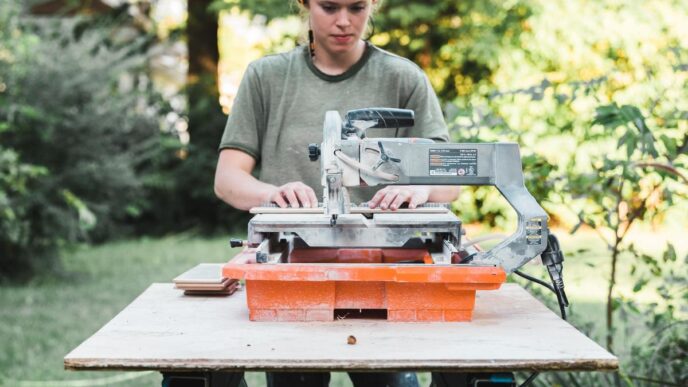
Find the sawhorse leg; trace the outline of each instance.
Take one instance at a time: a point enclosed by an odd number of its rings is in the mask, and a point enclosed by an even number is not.
[[[207,371],[205,372],[163,372],[162,387],[247,387],[243,377],[243,372],[229,372]]]

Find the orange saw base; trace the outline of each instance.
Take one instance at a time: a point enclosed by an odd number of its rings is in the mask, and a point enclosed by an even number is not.
[[[408,322],[449,321],[471,321],[477,290],[497,290],[506,279],[506,273],[500,268],[426,264],[413,265],[401,264],[397,265],[368,263],[301,263],[255,264],[255,250],[246,249],[223,267],[223,277],[245,279],[250,321],[333,321],[337,315],[346,319],[347,314],[341,311],[381,311],[388,321]],[[430,262],[428,257],[421,257],[421,261]]]

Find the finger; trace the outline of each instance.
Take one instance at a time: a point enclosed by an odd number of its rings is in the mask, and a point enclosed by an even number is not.
[[[311,207],[310,199],[304,189],[296,189],[294,191],[297,198],[300,203],[304,208]]]
[[[391,203],[390,205],[390,209],[393,210],[397,210],[404,202],[408,201],[411,195],[408,191],[401,191]]]
[[[283,194],[286,198],[292,208],[298,208],[300,207],[299,202],[293,189],[291,188],[286,188],[288,189],[284,189]]]
[[[374,208],[380,205],[381,200],[383,199],[388,191],[389,190],[385,188],[378,191],[376,193],[373,197],[368,203],[369,208]]]
[[[384,197],[380,202],[380,208],[384,210],[388,209],[391,203],[395,200],[399,193],[399,191],[395,190],[389,190]]]
[[[422,195],[414,194],[415,195],[411,195],[411,197],[408,202],[410,202],[409,203],[408,207],[412,209],[416,208],[417,206],[426,202],[424,199]]]
[[[277,191],[270,200],[275,203],[281,208],[286,208],[288,205],[286,201],[284,199],[281,191]]]
[[[311,203],[311,207],[317,207],[318,205],[318,200],[313,189],[309,187],[307,187],[306,191]]]

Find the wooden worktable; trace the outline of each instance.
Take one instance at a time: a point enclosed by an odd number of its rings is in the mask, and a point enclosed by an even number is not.
[[[228,297],[197,297],[185,296],[171,284],[153,284],[112,320],[64,358],[65,368],[76,370],[112,369],[125,370],[164,370],[191,371],[203,369],[220,370],[269,370],[282,369],[305,370],[368,370],[372,369],[401,370],[513,371],[518,370],[614,370],[618,368],[618,359],[548,309],[518,285],[505,283],[500,290],[478,292],[473,321],[457,323],[393,323],[382,320],[344,320],[308,323],[252,322],[248,320],[245,290]],[[350,335],[356,336],[356,345],[346,344]]]

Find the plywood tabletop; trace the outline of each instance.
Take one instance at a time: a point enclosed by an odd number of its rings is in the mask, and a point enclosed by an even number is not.
[[[444,370],[469,371],[530,370],[614,370],[618,368],[618,359],[556,315],[516,284],[505,284],[499,291],[478,291],[473,321],[453,323],[398,323],[381,320],[341,320],[330,322],[291,323],[279,322],[252,322],[248,320],[245,289],[227,297],[186,297],[171,284],[153,284],[112,320],[65,357],[64,368],[76,370],[112,369],[125,370],[269,370]],[[352,345],[349,336],[354,336],[356,343]]]

